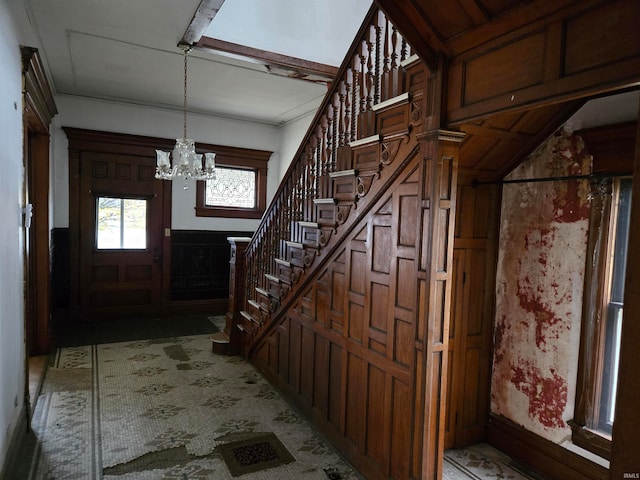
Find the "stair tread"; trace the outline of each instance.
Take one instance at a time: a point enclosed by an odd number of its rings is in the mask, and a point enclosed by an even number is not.
[[[287,267],[291,267],[291,263],[289,261],[279,258],[275,258],[275,262],[279,264]]]
[[[241,316],[254,323],[259,324],[261,323],[255,319],[251,314],[243,310],[243,311],[240,312]]]
[[[315,228],[319,228],[319,224],[317,222],[299,221],[298,220],[298,225],[302,227]]]
[[[217,333],[212,334],[210,338],[213,342],[218,343],[229,343],[230,339],[228,335],[224,332],[215,332]]]

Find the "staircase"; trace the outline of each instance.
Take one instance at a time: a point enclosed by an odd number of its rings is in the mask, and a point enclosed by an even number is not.
[[[370,10],[350,50],[276,194],[246,250],[244,306],[234,327],[242,332],[243,351],[250,356],[251,348],[269,328],[319,262],[340,240],[346,230],[344,226],[353,222],[364,213],[365,199],[389,169],[402,144],[408,143],[410,125],[420,121],[422,91],[414,90],[418,82],[407,74],[412,66],[422,73],[422,65],[407,43],[382,12],[374,5]]]
[[[214,350],[239,351],[262,371],[368,479],[441,478],[448,338],[457,162],[461,133],[439,130],[443,65],[433,70],[422,62],[381,10],[373,5],[257,231],[251,239],[232,240],[230,305],[225,332],[214,343]]]

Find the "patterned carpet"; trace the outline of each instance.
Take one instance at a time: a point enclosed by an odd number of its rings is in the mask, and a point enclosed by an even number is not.
[[[351,479],[360,478],[321,437],[309,427],[269,383],[241,358],[214,356],[208,334],[184,337],[65,348],[59,350],[47,374],[32,423],[39,442],[31,460],[29,479],[109,479],[132,480],[228,479],[233,478],[219,451],[220,445],[272,432],[296,461],[242,475],[243,479],[329,478],[328,473],[339,474],[336,478]]]
[[[85,346],[60,348],[48,370],[32,421],[36,444],[25,454],[23,471],[15,478],[34,480],[79,480],[103,478],[107,480],[179,480],[232,479],[232,470],[243,479],[357,479],[362,478],[319,436],[254,368],[240,357],[220,357],[212,354],[209,334]],[[477,445],[467,449],[446,451],[443,476],[444,480],[495,479],[521,480],[531,478],[516,471],[508,458],[487,445]],[[244,470],[227,467],[221,446],[237,445],[247,445],[252,454],[247,463],[257,463]],[[267,446],[267,455],[262,447],[265,438],[274,438],[275,442]],[[276,460],[269,448],[277,451],[282,458]],[[265,465],[256,464],[265,456]]]

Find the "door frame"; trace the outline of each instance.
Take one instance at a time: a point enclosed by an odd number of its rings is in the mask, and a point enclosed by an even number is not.
[[[24,292],[25,312],[26,356],[39,355],[49,353],[50,341],[48,330],[51,313],[50,292],[50,229],[49,218],[50,124],[57,111],[49,83],[41,63],[37,49],[29,47],[21,47],[23,78],[23,159],[25,170],[23,197],[25,206],[32,204],[33,214],[24,212],[25,238],[24,262],[25,288]]]
[[[155,157],[155,149],[171,150],[175,140],[100,131],[63,127],[69,141],[69,247],[70,255],[69,276],[70,282],[69,321],[81,321],[80,284],[81,253],[80,238],[80,169],[81,153],[85,151]],[[162,181],[163,202],[162,207],[161,276],[161,300],[160,313],[162,317],[170,314],[171,232],[172,182]]]

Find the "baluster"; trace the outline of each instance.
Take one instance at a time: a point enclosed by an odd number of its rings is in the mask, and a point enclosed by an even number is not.
[[[359,105],[358,101],[359,97],[359,84],[358,71],[355,64],[359,57],[356,55],[353,60],[354,63],[352,71],[352,90],[351,115],[350,142],[358,139],[357,121]]]
[[[334,128],[333,130],[334,109],[335,111],[333,104],[330,103],[327,107],[326,114],[326,128],[324,129],[324,133],[326,137],[326,146],[325,144],[326,152],[326,172],[328,173],[332,171],[331,167],[333,160]]]
[[[401,44],[401,56],[400,58],[401,62],[402,62],[408,58],[408,44],[403,36]]]
[[[367,107],[367,99],[366,97],[367,93],[365,87],[366,62],[367,60],[365,54],[366,43],[364,40],[361,45],[360,63],[361,69],[359,77],[360,97],[360,114],[365,114]]]
[[[336,170],[337,161],[338,143],[338,129],[339,109],[340,105],[338,96],[336,93],[333,97],[333,117],[332,122],[333,128],[333,132],[332,136],[333,140],[331,162],[330,168],[332,172]],[[334,104],[338,100],[338,105]]]
[[[381,74],[380,70],[381,64],[381,32],[382,30],[379,24],[380,18],[380,13],[379,11],[375,18],[374,28],[375,36],[375,56],[373,60],[374,62],[374,76],[373,80],[374,86],[373,105],[379,103],[381,98]]]
[[[374,76],[373,53],[373,44],[371,32],[371,28],[366,42],[367,46],[367,62],[366,66],[367,70],[366,75],[366,88],[367,92],[366,101],[366,111],[370,111],[372,109],[374,97],[373,90]]]
[[[322,171],[323,175],[328,174],[327,166],[328,162],[327,155],[327,140],[326,135],[327,131],[326,120],[326,114],[321,117],[319,133],[319,140],[321,151],[321,155]]]
[[[382,89],[382,96],[381,100],[386,100],[393,97],[391,89],[391,70],[390,66],[391,62],[391,45],[389,27],[389,20],[385,16],[384,21],[384,31],[383,57]]]
[[[339,121],[338,124],[338,146],[343,146],[345,143],[345,124],[346,126],[345,117],[345,81],[346,80],[342,79],[339,85],[337,94],[338,96]]]
[[[344,144],[352,141],[351,132],[351,101],[350,97],[351,91],[352,72],[351,68],[347,68],[345,76],[344,107]]]

